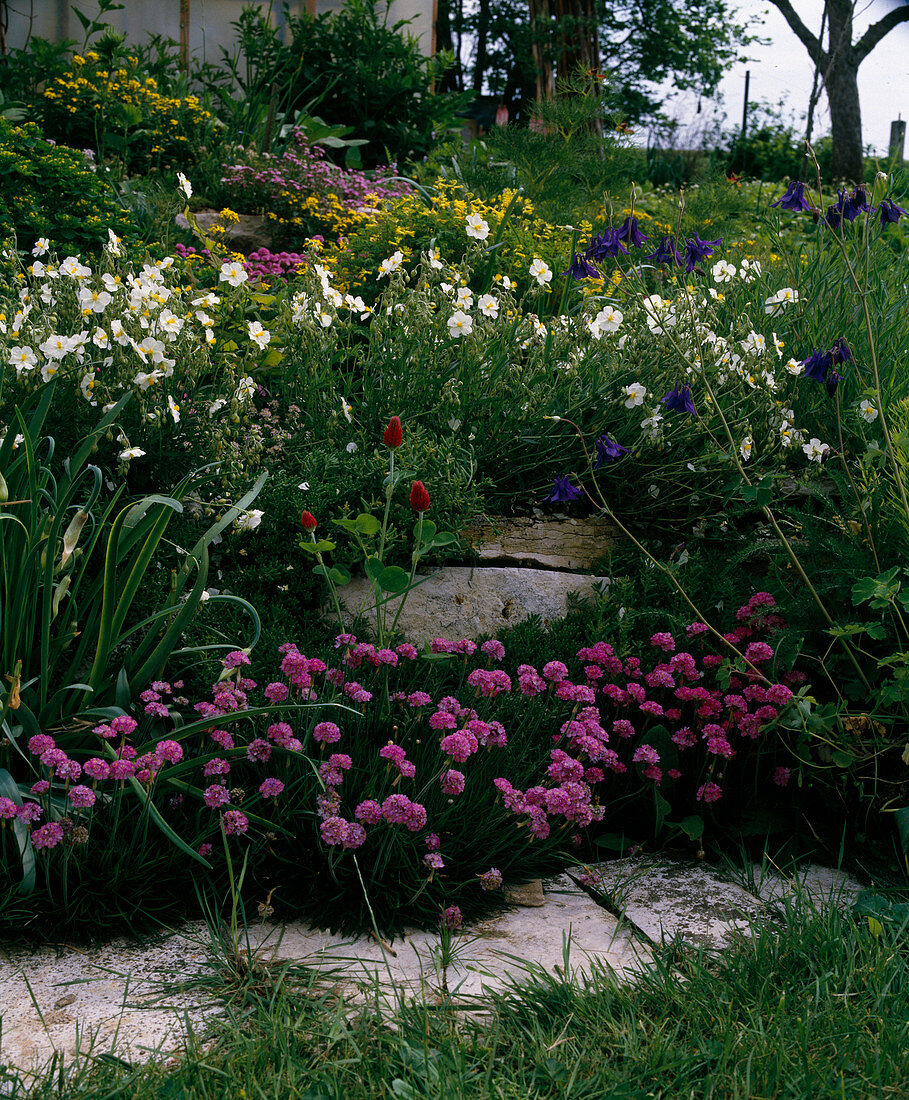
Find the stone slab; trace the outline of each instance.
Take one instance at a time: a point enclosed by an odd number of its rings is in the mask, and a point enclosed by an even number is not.
[[[397,627],[412,642],[423,642],[439,636],[455,639],[492,635],[534,614],[546,625],[564,617],[568,609],[568,593],[592,598],[595,584],[608,584],[608,578],[539,569],[495,567],[442,567],[409,593]],[[341,602],[351,617],[361,613],[369,619],[375,614],[370,609],[374,598],[371,584],[364,578],[358,578],[337,591]],[[391,623],[400,604],[400,598],[395,598],[386,605]]]
[[[185,1020],[188,1015],[197,1031],[204,1030],[206,1017],[219,1010],[214,1002],[198,990],[180,990],[180,982],[208,972],[203,927],[195,926],[151,946],[138,946],[123,938],[97,948],[55,947],[0,949],[0,1065],[6,1063],[26,1071],[45,1065],[56,1051],[67,1062],[79,1051],[142,1058],[154,1050],[177,1050],[185,1039]]]
[[[476,549],[480,561],[578,572],[589,571],[593,565],[619,537],[619,531],[606,520],[586,518],[543,519],[528,516],[507,519],[475,520],[462,533],[462,541]]]
[[[535,968],[565,975],[566,947],[569,973],[589,972],[594,960],[627,981],[647,966],[651,957],[648,948],[564,874],[544,884],[545,903],[542,907],[518,908],[466,928],[447,976],[448,994],[462,998],[480,996],[486,991],[503,989]],[[372,936],[349,940],[299,923],[278,930],[260,926],[249,931],[258,948],[271,944],[276,958],[334,970],[340,964],[347,969],[339,981],[344,993],[355,998],[359,992],[372,990],[378,981],[381,994],[436,998],[441,994],[437,934],[412,929],[390,944],[378,942]]]
[[[202,990],[180,990],[179,981],[208,972],[205,927],[197,923],[153,946],[138,946],[122,939],[94,950],[68,947],[0,952],[0,1062],[27,1071],[47,1064],[55,1050],[68,1062],[79,1050],[135,1058],[152,1051],[178,1051],[185,1037],[185,1018],[189,1017],[195,1034],[204,1034],[206,1019],[219,1009]],[[650,963],[650,950],[564,875],[546,883],[542,908],[517,908],[465,929],[456,948],[456,960],[446,975],[448,996],[471,1008],[470,999],[522,979],[536,966],[563,977],[600,965],[613,971],[619,980],[630,980]],[[442,995],[437,934],[412,930],[388,946],[366,936],[352,941],[300,923],[281,926],[251,925],[248,934],[250,947],[260,960],[322,968],[335,990],[356,1002],[375,1001],[375,992],[391,1008],[400,997],[438,1001]]]
[[[822,910],[832,905],[844,910],[850,909],[865,886],[846,871],[814,864],[809,864],[791,869],[782,869],[771,864],[760,865],[756,863],[749,866],[747,880],[742,883],[750,888],[767,903],[779,903],[789,899],[805,902]]]
[[[238,221],[225,226],[224,241],[232,250],[248,254],[263,247],[270,248],[272,240],[271,232],[263,215],[239,215]],[[201,229],[207,233],[213,225],[219,221],[219,212],[212,210],[198,210],[194,215]],[[189,223],[184,214],[176,215],[176,225],[185,230],[189,230]]]
[[[707,864],[638,857],[630,857],[588,867],[580,878],[594,889],[608,894],[612,905],[646,936],[655,942],[678,939],[687,944],[712,950],[725,950],[739,937],[749,933],[752,921],[768,915],[763,902]]]

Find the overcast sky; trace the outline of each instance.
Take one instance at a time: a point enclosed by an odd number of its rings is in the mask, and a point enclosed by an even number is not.
[[[759,15],[764,21],[759,33],[772,41],[767,47],[753,45],[725,78],[721,87],[724,108],[730,125],[739,125],[741,120],[746,69],[751,71],[749,100],[779,103],[782,99],[798,120],[806,113],[814,69],[807,52],[776,8],[758,0],[740,0],[738,7],[743,16]],[[903,119],[909,118],[909,23],[905,23],[890,32],[866,58],[859,70],[859,79],[864,143],[873,145],[878,153],[886,153],[891,121],[901,113]],[[879,0],[859,0],[856,12],[856,37],[890,10],[893,5]],[[793,5],[808,28],[816,35],[820,29],[823,0],[793,0]],[[826,99],[822,98],[820,116],[815,127],[815,134],[830,132]]]

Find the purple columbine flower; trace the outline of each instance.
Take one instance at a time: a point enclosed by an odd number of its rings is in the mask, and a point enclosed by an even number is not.
[[[843,217],[841,208],[836,204],[829,206],[824,216],[824,220],[830,229],[835,230],[839,229],[842,223]]]
[[[603,279],[602,275],[588,260],[585,256],[579,256],[574,253],[572,261],[569,267],[562,275],[570,274],[575,280],[582,280],[588,278]]]
[[[770,206],[794,212],[811,212],[812,208],[803,195],[807,184],[793,179],[789,184],[785,194]]]
[[[552,493],[545,500],[546,502],[561,503],[569,502],[579,498],[583,495],[583,490],[571,484],[569,474],[554,477],[554,483]]]
[[[637,217],[630,216],[625,219],[623,224],[617,231],[617,237],[619,241],[627,241],[636,247],[640,248],[650,238],[642,234],[639,229]]]
[[[597,262],[601,262],[608,257],[615,257],[629,254],[621,242],[620,231],[610,226],[601,234],[596,235],[592,240],[585,253],[586,258]]]
[[[628,450],[606,435],[603,435],[595,440],[596,454],[596,460],[594,468],[596,470],[628,453]]]
[[[882,200],[879,207],[881,227],[883,228],[889,223],[896,223],[901,216],[909,214],[909,212],[889,200]]]
[[[681,267],[685,261],[676,248],[676,243],[674,237],[670,235],[664,235],[661,239],[659,246],[654,252],[646,256],[645,259],[654,261],[658,263],[666,263]]]
[[[852,223],[860,213],[874,213],[874,208],[869,205],[867,194],[864,184],[859,184],[847,198],[844,190],[841,194],[841,207],[843,218]]]
[[[722,240],[710,241],[701,240],[696,232],[693,238],[686,239],[685,257],[686,261],[685,270],[689,273],[693,271],[697,263],[710,257],[717,247],[721,246]]]
[[[842,376],[835,371],[831,370],[825,381],[825,385],[829,396],[832,397],[835,395],[837,387],[840,381],[842,381]]]
[[[825,383],[829,372],[833,364],[833,358],[831,352],[823,349],[816,349],[806,360],[800,361],[804,369],[803,376],[812,381],[819,383]]]
[[[844,337],[840,337],[834,343],[830,350],[831,360],[832,364],[840,364],[853,362],[853,355]]]
[[[697,415],[691,394],[690,385],[677,383],[675,387],[664,395],[659,401],[668,412],[685,412],[693,416]]]

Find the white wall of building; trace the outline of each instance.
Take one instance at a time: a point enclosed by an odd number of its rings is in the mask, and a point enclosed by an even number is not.
[[[71,39],[81,44],[85,35],[81,24],[71,9],[74,0],[10,0],[7,42],[9,48],[22,48],[30,33],[54,41]],[[190,53],[197,59],[217,64],[222,56],[222,48],[233,52],[235,37],[232,25],[251,0],[189,0],[189,21],[188,36]],[[113,28],[126,34],[129,42],[143,43],[149,34],[159,34],[180,43],[181,0],[124,0],[124,8],[105,17]],[[406,18],[412,20],[406,32],[418,39],[422,52],[429,57],[433,49],[433,0],[392,0],[388,12],[389,25]],[[292,14],[339,10],[344,0],[293,0],[270,3],[263,1],[258,5],[269,13],[273,24],[280,26],[283,21],[283,10],[286,6]],[[91,0],[77,0],[76,6],[91,19],[97,12],[97,5]]]

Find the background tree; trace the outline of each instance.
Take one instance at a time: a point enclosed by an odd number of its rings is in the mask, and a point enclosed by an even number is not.
[[[725,0],[472,0],[439,0],[439,46],[454,46],[469,39],[474,43],[471,70],[461,86],[487,90],[505,100],[513,117],[525,115],[530,101],[554,93],[556,78],[567,78],[579,65],[606,73],[615,103],[627,120],[635,124],[659,118],[666,92],[662,86],[668,79],[676,90],[692,90],[707,97],[715,91],[722,75],[736,59],[738,48],[754,40],[745,28],[730,18]]]
[[[857,42],[853,42],[855,4],[850,0],[826,0],[821,32],[818,37],[809,31],[789,0],[770,0],[781,13],[804,46],[819,72],[826,91],[830,111],[833,148],[833,174],[836,179],[862,180],[864,167],[860,103],[857,79],[859,66],[884,37],[898,25],[909,20],[909,4],[901,3],[868,28]],[[827,25],[827,47],[823,45],[823,26]]]

